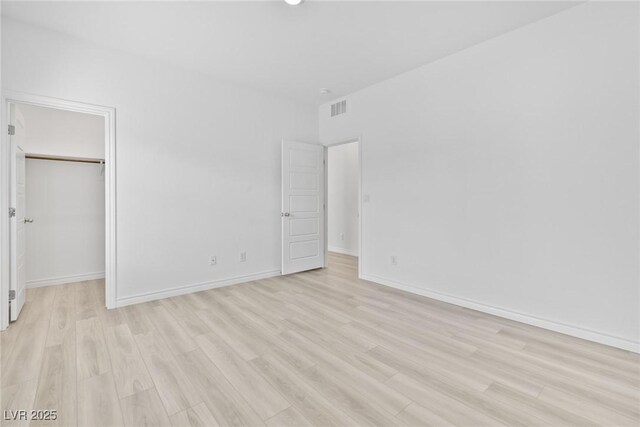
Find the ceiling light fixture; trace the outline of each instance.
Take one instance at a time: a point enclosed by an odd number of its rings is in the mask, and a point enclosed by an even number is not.
[[[320,88],[319,91],[320,94],[324,95],[326,94],[330,94],[331,92],[331,90],[327,88]]]
[[[297,6],[303,3],[305,1],[303,0],[284,0],[287,4],[293,6]]]

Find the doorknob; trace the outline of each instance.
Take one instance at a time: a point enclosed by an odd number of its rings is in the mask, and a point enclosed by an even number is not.
[[[24,218],[24,223],[32,223],[35,221],[31,218]]]
[[[285,217],[289,217],[292,215],[288,212],[284,212],[286,213],[282,213],[281,216]]]

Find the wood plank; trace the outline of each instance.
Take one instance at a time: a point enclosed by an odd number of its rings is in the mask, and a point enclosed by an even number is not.
[[[94,376],[98,376],[110,371],[111,367],[103,330],[101,323],[97,317],[89,317],[89,318],[77,321],[76,326],[77,364],[78,376],[78,380],[82,380]]]
[[[308,421],[315,425],[322,426],[332,426],[355,425],[355,421],[334,405],[321,394],[307,381],[294,370],[289,367],[287,362],[276,354],[267,354],[250,362],[260,374],[290,402],[291,402]]]
[[[137,335],[134,337],[144,361],[156,387],[158,393],[169,416],[186,409],[201,402],[202,396],[197,395],[192,384],[186,377],[184,373],[180,368],[174,356],[160,336],[155,332],[151,332],[143,335]]]
[[[319,366],[314,366],[301,373],[304,379],[311,384],[326,398],[334,405],[356,421],[356,425],[379,426],[390,426],[403,424],[400,420],[385,410],[380,408],[370,400],[372,393],[364,393],[360,390],[354,390],[351,385],[350,381],[326,368]]]
[[[217,424],[223,426],[263,426],[263,421],[240,393],[236,390],[222,373],[202,351],[199,349],[192,352],[177,356],[178,362],[186,376],[194,386],[196,393],[202,397]]]
[[[162,403],[155,388],[151,388],[125,397],[120,402],[122,410],[125,426],[136,427],[148,426],[151,427],[163,427],[171,425]]]
[[[170,345],[169,347],[174,354],[179,354],[191,351],[196,349],[197,345],[186,331],[169,312],[166,307],[162,305],[152,307],[148,307],[146,314],[149,319],[154,326],[158,334]]]
[[[46,339],[49,327],[48,316],[46,321],[34,321],[26,323],[13,343],[13,347],[2,369],[2,387],[18,384],[38,377],[43,356]]]
[[[136,345],[134,338],[126,323],[118,326],[105,328],[105,337],[110,356],[116,387],[118,394],[121,399],[134,394],[155,387]]]
[[[1,404],[3,416],[2,426],[23,426],[28,423],[20,419],[17,415],[17,411],[29,411],[34,409],[34,399],[37,388],[38,381],[37,377],[24,382],[12,385],[4,386],[4,384],[0,390]],[[5,414],[8,419],[5,419]]]
[[[123,425],[123,418],[113,378],[110,372],[95,375],[83,380],[78,381],[78,425],[82,426],[109,427]]]
[[[76,295],[76,320],[81,320],[99,316],[98,315],[98,311],[105,306],[101,304],[101,300],[99,294],[98,283],[95,281],[84,281],[74,284]]]
[[[344,360],[336,354],[332,353],[328,347],[319,345],[295,331],[291,330],[283,333],[282,336],[290,342],[296,345],[299,349],[318,362],[318,365],[328,371],[334,372],[339,377],[341,381],[348,382],[350,388],[354,391],[362,395],[367,396],[368,401],[372,403],[375,407],[382,409],[390,414],[395,415],[404,409],[411,402],[408,398],[395,390],[389,387],[383,382],[366,373],[354,368],[352,364]]]
[[[222,427],[215,419],[207,407],[205,403],[201,403],[191,408],[189,408],[174,415],[170,418],[171,426],[174,427]]]
[[[61,344],[46,347],[39,379],[34,405],[34,409],[50,410],[57,410],[57,416],[55,420],[32,421],[30,425],[45,425],[72,426],[77,424],[77,383],[76,348],[75,337],[69,333]]]
[[[203,351],[221,371],[229,381],[245,398],[261,418],[265,420],[290,406],[289,402],[260,376],[239,354],[234,352],[228,345],[215,335],[207,334],[196,338],[198,344]]]
[[[171,315],[173,319],[177,322],[180,328],[187,333],[189,337],[193,338],[199,335],[211,332],[209,328],[205,324],[196,314],[195,311],[200,309],[200,304],[188,295],[176,296],[178,297],[167,298],[160,301],[161,303]]]
[[[456,425],[439,416],[431,410],[428,409],[416,403],[411,403],[410,405],[397,415],[397,417],[409,426],[454,426]]]
[[[454,425],[482,425],[486,426],[495,425],[508,425],[486,415],[480,411],[464,404],[463,400],[459,400],[426,386],[403,373],[398,373],[386,383],[414,401],[435,413],[436,416],[441,418]]]
[[[73,284],[64,284],[57,287],[53,304],[53,309],[47,339],[46,346],[53,346],[62,344],[66,337],[71,334],[75,337],[76,305],[75,297],[76,295],[75,289]]]
[[[145,313],[148,311],[148,306],[146,302],[142,304],[138,304],[127,306],[122,308],[124,317],[126,318],[126,323],[133,335],[146,334],[155,330],[155,328]]]
[[[197,312],[197,314],[213,333],[225,342],[230,346],[245,360],[250,360],[256,358],[261,352],[260,348],[263,346],[260,342],[251,341],[250,337],[243,333],[241,329],[236,322],[228,319],[224,316],[207,310],[202,310]]]
[[[309,427],[313,426],[300,412],[293,407],[289,407],[272,417],[266,422],[267,426],[272,427]]]
[[[587,395],[577,395],[563,391],[552,386],[546,386],[538,397],[539,401],[551,404],[570,412],[578,416],[584,417],[593,422],[603,425],[638,426],[638,420],[618,413],[618,412],[603,405],[596,399],[594,399]]]
[[[574,414],[555,405],[544,402],[496,382],[491,385],[485,392],[484,395],[494,401],[500,401],[515,409],[524,416],[531,416],[543,420],[543,425],[567,425],[596,426],[598,424],[584,417]]]

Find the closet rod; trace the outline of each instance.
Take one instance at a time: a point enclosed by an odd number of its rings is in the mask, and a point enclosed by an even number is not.
[[[61,161],[76,162],[85,163],[104,164],[104,159],[79,158],[71,157],[55,156],[43,155],[31,154],[27,154],[25,159],[49,160],[57,161]]]

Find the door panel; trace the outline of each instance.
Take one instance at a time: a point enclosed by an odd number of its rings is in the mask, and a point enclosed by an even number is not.
[[[298,219],[294,218],[289,220],[290,226],[290,236],[302,236],[317,235],[319,232],[319,223],[318,219],[314,218]]]
[[[298,172],[296,173],[290,173],[290,188],[303,190],[308,189],[318,189],[317,175],[314,173],[304,173]]]
[[[290,141],[283,141],[282,150],[282,274],[288,274],[323,267],[325,258],[324,243],[324,149],[321,145],[302,143]]]
[[[293,196],[290,196],[290,213],[315,213],[319,211],[319,198],[315,195],[311,196],[303,195],[297,195]]]
[[[25,124],[21,112],[15,105],[11,105],[10,115],[11,121],[15,128],[15,133],[10,138],[12,159],[11,176],[11,206],[16,207],[15,215],[11,220],[11,280],[10,289],[15,292],[15,297],[10,303],[10,321],[17,320],[26,298],[26,232],[25,221],[26,203],[25,154],[22,148],[25,132]]]
[[[314,239],[313,240],[299,241],[290,243],[290,259],[297,260],[305,258],[314,257],[318,256],[319,252],[318,241]]]

